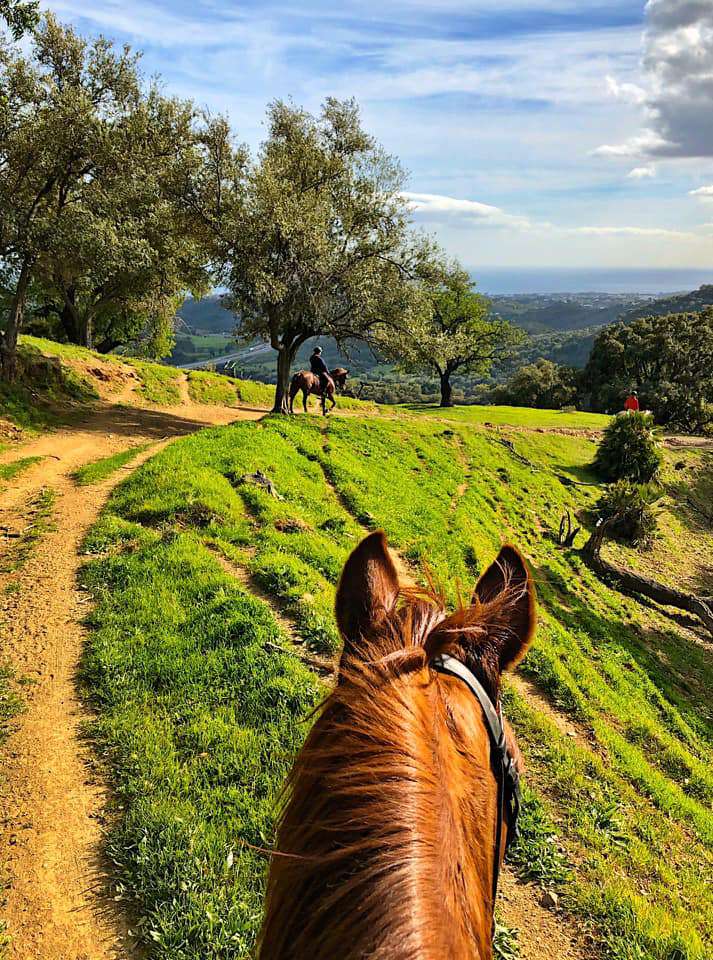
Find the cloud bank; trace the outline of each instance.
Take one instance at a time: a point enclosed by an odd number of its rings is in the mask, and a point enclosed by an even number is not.
[[[646,7],[646,23],[642,64],[643,84],[622,83],[611,77],[608,82],[610,93],[618,98],[643,105],[647,124],[640,132],[621,143],[599,147],[598,154],[611,157],[642,156],[668,158],[713,158],[713,0],[648,0]]]

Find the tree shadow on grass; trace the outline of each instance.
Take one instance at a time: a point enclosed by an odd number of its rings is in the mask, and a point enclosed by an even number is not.
[[[663,628],[654,622],[645,626],[604,615],[587,604],[579,575],[573,570],[569,584],[563,577],[553,578],[547,569],[534,567],[533,573],[541,584],[542,603],[561,625],[572,632],[585,632],[591,640],[593,660],[597,660],[597,649],[619,650],[623,669],[627,669],[627,661],[639,667],[667,701],[674,705],[686,723],[709,740],[713,742],[713,711],[711,707],[710,691],[713,686],[713,650],[672,629]],[[636,602],[660,615],[665,609],[637,598]],[[692,623],[685,617],[680,626],[690,628]],[[612,590],[602,583],[602,590]],[[633,602],[622,598],[621,603]]]

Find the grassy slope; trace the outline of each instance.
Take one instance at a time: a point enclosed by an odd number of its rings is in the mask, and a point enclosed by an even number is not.
[[[477,425],[491,424],[530,427],[535,429],[541,427],[550,429],[555,428],[566,430],[603,430],[609,421],[609,416],[594,413],[568,412],[520,407],[470,405],[443,409],[436,406],[409,405],[402,408],[412,413],[433,418],[452,420],[459,423]]]
[[[711,951],[711,891],[700,882],[713,867],[713,775],[707,762],[713,737],[710,695],[712,659],[664,618],[605,588],[582,565],[576,553],[559,550],[551,535],[563,509],[586,506],[597,491],[563,486],[550,471],[586,479],[594,445],[583,438],[512,431],[515,453],[495,434],[450,423],[402,417],[396,420],[273,420],[206,431],[171,446],[121,485],[86,548],[95,555],[84,576],[99,599],[85,672],[102,712],[96,735],[112,757],[125,811],[111,846],[126,892],[139,902],[145,937],[162,959],[246,957],[258,922],[265,861],[240,843],[270,844],[271,804],[317,692],[317,682],[295,659],[276,654],[265,643],[286,643],[268,610],[221,570],[215,551],[247,565],[260,582],[283,600],[310,647],[327,652],[337,645],[330,609],[339,568],[365,527],[383,526],[402,553],[417,565],[425,561],[453,598],[458,580],[468,586],[505,537],[520,544],[533,562],[543,613],[537,642],[524,666],[582,732],[571,739],[511,689],[508,703],[529,767],[524,838],[514,858],[523,875],[558,886],[570,911],[595,922],[611,956],[627,960],[703,960]],[[258,468],[270,475],[284,500],[239,479]]]
[[[143,402],[160,406],[180,405],[182,398],[181,387],[182,371],[170,366],[116,355],[102,355],[84,348],[43,339],[24,336],[20,344],[18,382],[11,386],[0,384],[0,435],[3,431],[3,419],[29,435],[69,421],[77,406],[94,403],[103,395],[109,399],[133,378],[137,381],[136,394]],[[274,401],[274,385],[226,377],[207,371],[192,371],[188,376],[189,398],[196,403],[260,407],[268,410]],[[375,404],[341,396],[338,400],[340,408],[365,412],[375,411]],[[317,408],[313,397],[312,409]]]

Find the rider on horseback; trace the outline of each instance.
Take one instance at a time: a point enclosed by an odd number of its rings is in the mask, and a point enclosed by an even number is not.
[[[329,370],[324,360],[321,355],[322,351],[321,347],[316,346],[313,351],[310,357],[310,368],[312,373],[319,377],[320,389],[322,394],[324,395],[331,379]]]

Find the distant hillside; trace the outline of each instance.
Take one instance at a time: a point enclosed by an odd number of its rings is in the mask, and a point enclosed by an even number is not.
[[[220,295],[212,295],[199,300],[188,298],[178,312],[178,316],[182,319],[191,333],[200,334],[232,334],[236,325],[236,320],[233,314],[222,306]]]
[[[706,306],[713,305],[713,284],[707,284],[701,286],[698,290],[688,293],[677,294],[669,297],[657,299],[636,307],[622,314],[621,320],[628,322],[647,316],[662,316],[673,313],[701,312]]]
[[[695,292],[658,299],[630,294],[579,293],[562,296],[540,295],[492,296],[493,312],[529,332],[529,338],[517,351],[513,359],[495,367],[490,382],[502,381],[521,365],[543,358],[565,365],[582,368],[586,365],[595,337],[603,327],[615,322],[653,314],[698,310],[713,302],[713,285],[708,285]],[[305,343],[299,353],[294,367],[305,367],[315,341],[322,345],[328,366],[345,365],[350,369],[352,385],[365,397],[383,402],[431,401],[437,394],[437,382],[430,376],[405,376],[363,346],[355,345],[347,359],[329,337]],[[232,339],[236,318],[221,305],[218,295],[198,301],[188,300],[181,309],[180,315],[187,329],[180,330],[170,362],[180,364],[221,356],[237,350]],[[275,359],[272,351],[244,352],[232,370],[236,376],[275,383]],[[455,399],[472,401],[483,393],[481,378],[455,377]]]
[[[527,295],[515,297],[492,297],[493,309],[496,314],[533,334],[551,331],[567,331],[604,326],[617,321],[622,312],[629,310],[642,303],[641,297],[600,294],[577,294],[564,297],[551,297],[535,295]]]

